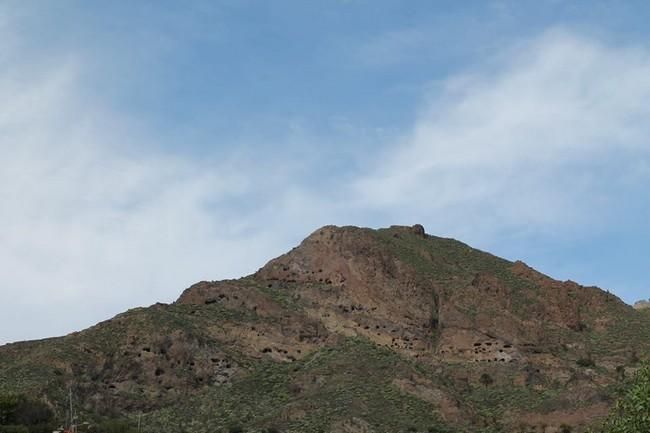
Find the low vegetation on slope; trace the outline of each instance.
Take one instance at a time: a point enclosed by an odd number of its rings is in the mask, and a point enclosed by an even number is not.
[[[152,414],[151,432],[166,429],[180,432],[227,431],[230,426],[240,426],[247,431],[262,431],[269,430],[313,433],[329,431],[333,428],[372,431],[422,431],[443,432],[450,431],[436,413],[435,405],[402,392],[393,383],[395,377],[408,377],[416,373],[414,367],[390,350],[379,348],[364,339],[348,338],[335,345],[315,352],[303,360],[293,363],[260,362],[248,375],[237,380],[229,388],[211,388],[186,404],[176,405]],[[197,402],[200,408],[199,413],[191,409]],[[339,424],[332,427],[332,420],[336,420]],[[209,404],[216,401],[221,402],[217,406]]]

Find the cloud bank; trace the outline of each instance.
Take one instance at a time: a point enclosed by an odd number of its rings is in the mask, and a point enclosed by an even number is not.
[[[229,152],[201,159],[182,153],[183,143],[174,143],[175,153],[158,144],[161,136],[132,120],[127,121],[82,86],[86,59],[68,56],[38,63],[6,44],[0,54],[0,100],[8,101],[0,106],[0,296],[0,342],[62,334],[89,325],[131,306],[173,300],[183,288],[197,280],[235,277],[251,272],[313,229],[325,223],[380,225],[421,222],[432,232],[488,242],[507,232],[541,233],[558,231],[572,233],[589,230],[614,219],[620,193],[649,181],[650,50],[645,47],[614,47],[564,31],[553,31],[498,53],[490,64],[483,64],[423,91],[421,112],[398,141],[384,146],[377,155],[360,159],[345,172],[322,178],[318,158],[289,162]],[[5,23],[0,28],[6,41],[15,40],[15,32]]]

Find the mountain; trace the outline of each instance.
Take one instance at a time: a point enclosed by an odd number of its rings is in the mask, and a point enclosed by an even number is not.
[[[606,416],[624,381],[650,353],[650,316],[598,288],[554,280],[519,261],[512,262],[472,248],[456,240],[430,236],[418,225],[378,229],[327,226],[317,230],[291,251],[269,262],[253,275],[234,280],[200,282],[186,289],[174,304],[133,309],[83,331],[56,338],[0,346],[0,393],[22,393],[45,401],[63,419],[67,390],[71,387],[82,418],[113,417],[143,418],[143,432],[188,432],[251,431],[376,433],[406,431],[455,432],[582,432]]]
[[[650,300],[639,300],[641,301],[637,301],[634,305],[634,308],[639,309],[641,309],[650,308]]]

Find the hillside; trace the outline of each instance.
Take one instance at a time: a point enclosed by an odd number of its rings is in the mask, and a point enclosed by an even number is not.
[[[374,229],[327,226],[312,233],[298,247],[268,263],[255,274],[236,280],[197,283],[184,291],[175,303],[130,310],[86,330],[63,337],[0,346],[0,393],[22,393],[45,400],[63,420],[66,390],[72,386],[81,418],[93,420],[99,417],[142,417],[145,432],[226,432],[240,426],[246,431],[319,432],[384,432],[411,431],[452,432],[498,431],[511,432],[580,432],[605,417],[623,382],[650,353],[650,315],[597,288],[553,280],[520,262],[510,262],[453,240],[427,235],[421,226]]]

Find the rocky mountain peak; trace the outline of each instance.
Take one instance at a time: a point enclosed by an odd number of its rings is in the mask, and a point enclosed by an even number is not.
[[[579,433],[610,408],[603,396],[650,351],[650,320],[607,292],[570,281],[555,280],[520,261],[511,262],[452,239],[432,236],[418,225],[378,229],[326,226],[314,231],[295,248],[269,262],[252,275],[233,280],[199,282],[186,289],[175,303],[131,310],[84,331],[60,338],[0,347],[0,389],[44,395],[54,403],[73,385],[87,413],[147,413],[149,431],[210,431],[227,431],[228,426],[245,420],[251,432],[281,426],[281,431],[383,432],[404,431],[409,427],[454,426],[434,431],[472,431],[498,421],[505,432],[556,431],[569,424]],[[498,395],[505,410],[496,414],[491,398]]]

